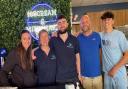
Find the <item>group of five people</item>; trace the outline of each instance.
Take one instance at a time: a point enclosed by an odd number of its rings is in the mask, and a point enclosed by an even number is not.
[[[57,24],[58,30],[56,36],[49,38],[48,32],[45,30],[41,30],[39,33],[39,47],[35,48],[32,54],[32,46],[31,41],[32,39],[30,34],[27,30],[23,30],[21,33],[21,41],[19,45],[13,50],[10,52],[4,65],[0,72],[0,85],[9,85],[8,78],[9,74],[10,76],[11,83],[15,86],[22,87],[30,87],[38,85],[39,86],[50,85],[61,84],[74,85],[74,89],[77,84],[80,81],[84,89],[127,89],[127,77],[126,70],[124,65],[128,62],[128,43],[123,33],[114,29],[113,28],[114,21],[114,17],[113,13],[109,12],[105,12],[101,17],[103,28],[103,32],[98,33],[93,31],[91,24],[91,20],[90,17],[86,14],[83,15],[80,20],[80,25],[82,32],[76,37],[75,37],[71,34],[68,31],[68,23],[65,16],[61,15],[59,16],[57,20]],[[104,83],[103,85],[103,81],[104,79]]]

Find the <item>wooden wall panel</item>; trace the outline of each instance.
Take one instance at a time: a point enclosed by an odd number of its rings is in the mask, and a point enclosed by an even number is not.
[[[71,33],[75,36],[77,36],[81,30],[80,27],[80,25],[78,24],[74,24],[73,26],[72,24],[72,29]]]
[[[118,27],[116,26],[121,26],[125,25],[125,10],[112,10],[113,13],[115,18],[114,17],[115,25],[113,26]]]
[[[128,25],[128,9],[126,9],[125,12],[125,25]]]
[[[88,13],[88,14],[91,20],[92,25],[92,29],[95,31],[100,31],[100,14],[102,13],[98,12],[92,12]]]
[[[126,25],[127,24],[128,26],[128,9],[123,9],[125,10],[110,10],[108,11],[112,11],[115,17],[115,19],[114,17],[115,22],[114,26],[116,27]],[[92,26],[94,30],[95,31],[100,32],[98,31],[102,31],[101,20],[100,18],[101,16],[105,11],[101,11],[99,12],[89,12],[88,15],[90,16],[92,24]]]

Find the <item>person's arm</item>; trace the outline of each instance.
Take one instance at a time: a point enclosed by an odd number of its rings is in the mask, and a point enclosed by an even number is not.
[[[33,60],[34,66],[34,72],[37,76],[37,56],[35,60]],[[34,53],[34,55],[35,55],[35,54]]]
[[[7,86],[9,85],[8,79],[8,75],[10,71],[11,73],[15,65],[16,60],[15,62],[16,58],[15,60],[15,52],[13,51],[8,54],[10,55],[8,55],[4,65],[0,72],[0,82],[1,84],[0,85]]]
[[[0,71],[0,86],[9,86],[10,85],[8,81],[7,73],[3,71]]]
[[[57,32],[52,32],[51,37],[57,37]]]
[[[78,52],[76,55],[76,64],[78,76],[79,81],[82,83],[82,78],[81,73],[80,60],[80,54]]]
[[[102,67],[102,51],[101,38],[99,34],[99,50],[100,54],[99,57],[100,55],[100,59],[101,69]]]
[[[50,50],[51,48],[54,52],[55,50],[55,38],[57,37],[51,37],[49,43]]]
[[[100,63],[102,67],[102,49],[100,47]]]
[[[118,41],[119,41],[120,50],[121,50],[123,55],[117,64],[115,64],[109,72],[108,75],[112,77],[114,76],[119,69],[121,67],[125,65],[128,61],[128,42],[124,34],[121,32],[122,33],[118,35],[120,36],[117,37],[119,37]],[[113,48],[113,50],[114,50],[114,49]]]
[[[31,53],[32,57],[32,60],[35,60],[36,59],[36,55],[35,57],[34,52],[40,47],[35,47],[37,48],[32,49],[32,55]]]
[[[76,38],[75,50],[76,58],[76,65],[78,77],[81,83],[82,83],[81,72],[80,57],[80,51],[79,42]]]
[[[120,67],[124,66],[127,62],[128,64],[128,51],[126,51],[123,56],[117,64],[109,71],[108,75],[112,77],[113,77]]]
[[[78,76],[81,76],[80,65],[80,54],[78,52],[76,55],[76,64]]]

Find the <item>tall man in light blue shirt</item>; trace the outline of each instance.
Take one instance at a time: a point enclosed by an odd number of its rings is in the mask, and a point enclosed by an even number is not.
[[[114,20],[114,16],[112,12],[105,12],[101,17],[102,20],[103,32],[100,34],[101,36],[102,43],[101,41],[102,48],[102,52],[103,56],[102,60],[103,64],[103,71],[105,72],[104,79],[104,89],[127,89],[127,84],[128,86],[127,79],[127,75],[125,65],[128,61],[128,43],[125,36],[122,32],[115,29],[113,29]]]

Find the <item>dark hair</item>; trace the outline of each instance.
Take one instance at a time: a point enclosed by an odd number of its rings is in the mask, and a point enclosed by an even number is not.
[[[49,34],[48,33],[45,29],[42,29],[41,32],[40,30],[38,35],[40,40],[40,37],[41,33],[47,32],[45,33]]]
[[[107,18],[111,18],[114,19],[114,16],[112,12],[106,11],[108,12],[103,13],[103,15],[101,17],[102,20]]]
[[[83,15],[88,15],[86,11]]]
[[[66,18],[65,16],[61,14],[62,15],[58,15],[57,20],[63,19],[67,19]]]
[[[32,69],[33,65],[32,56],[31,58],[32,45],[30,45],[28,49],[26,50],[28,51],[26,51],[21,42],[20,42],[17,47],[17,52],[20,57],[20,61],[21,67],[25,70]],[[31,33],[27,30],[23,30],[20,34],[20,40],[21,38],[24,33],[26,33],[30,34]]]

